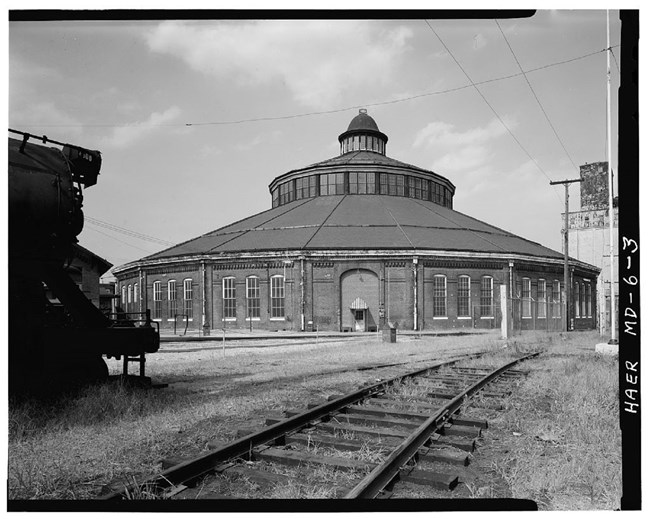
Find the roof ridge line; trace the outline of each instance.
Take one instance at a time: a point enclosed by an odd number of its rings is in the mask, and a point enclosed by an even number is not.
[[[339,201],[323,221],[318,227],[311,237],[309,238],[301,248],[301,249],[305,249],[314,238],[316,235],[323,227],[327,221],[331,216],[333,213],[339,206],[348,195],[344,194]]]
[[[474,235],[480,239],[485,241],[489,243],[497,248],[507,252],[507,249],[493,242],[485,237],[478,234],[475,230],[467,228],[466,230]],[[425,207],[431,212],[452,223],[459,225],[451,219],[445,216],[440,213],[435,211],[431,208],[422,204],[415,198],[416,203],[423,207]],[[449,209],[452,211],[454,209]],[[461,214],[463,213],[458,213]]]
[[[395,222],[395,223],[410,244],[413,249],[417,251],[417,249],[397,220],[389,209],[384,205],[384,208]]]
[[[302,203],[289,208],[281,213],[276,215],[269,219],[262,222],[256,226],[243,231],[237,236],[235,236],[228,240],[220,244],[216,247],[220,247],[236,239],[257,229],[261,226],[267,224],[273,220],[278,218],[305,204],[310,199],[306,199]],[[212,252],[213,248],[206,252]],[[245,218],[239,221],[247,220]],[[275,209],[271,208],[270,210]]]

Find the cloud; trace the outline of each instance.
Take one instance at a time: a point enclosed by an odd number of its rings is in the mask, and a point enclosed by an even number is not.
[[[78,120],[57,107],[53,102],[32,100],[32,103],[20,103],[10,104],[9,109],[9,126],[17,130],[41,134],[46,127],[53,126],[62,127],[57,129],[57,133],[66,135],[60,139],[67,140],[71,140],[79,137],[82,133],[82,123]],[[53,135],[49,136],[57,140]]]
[[[483,127],[476,127],[463,131],[457,130],[454,125],[441,121],[435,121],[430,123],[418,132],[414,140],[413,147],[425,146],[442,154],[433,164],[434,170],[447,171],[460,171],[477,168],[485,164],[495,156],[490,145],[491,143],[508,132],[501,122],[495,118]],[[510,130],[516,126],[516,122],[508,118],[501,118]]]
[[[374,22],[351,20],[330,21],[326,20],[287,21],[274,20],[204,26],[170,21],[162,23],[145,35],[148,46],[154,52],[175,56],[183,60],[193,69],[229,81],[248,86],[268,85],[272,83],[284,84],[296,100],[304,105],[321,108],[330,106],[341,97],[343,92],[387,83],[393,76],[394,67],[398,59],[408,48],[408,42],[413,35],[411,29],[401,26],[388,29]]]
[[[103,143],[104,147],[119,148],[125,148],[153,133],[159,130],[161,125],[164,125],[174,120],[181,114],[181,110],[177,106],[173,106],[162,112],[154,112],[144,121],[132,123],[131,125],[113,129],[113,133]]]

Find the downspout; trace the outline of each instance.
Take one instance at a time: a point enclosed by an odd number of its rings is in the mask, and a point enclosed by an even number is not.
[[[202,281],[201,285],[202,297],[202,328],[204,336],[210,336],[210,326],[207,320],[207,309],[206,286],[206,270],[205,263],[203,260],[201,263],[201,270],[202,274],[201,279]]]
[[[138,269],[138,302],[137,300],[138,308],[138,312],[142,314],[142,294],[143,290],[142,277],[142,270],[140,266]]]
[[[304,257],[302,256],[300,257],[301,265],[301,281],[300,279],[301,297],[300,305],[301,313],[301,331],[305,332],[305,312],[304,314],[305,306],[305,284]]]
[[[413,261],[413,292],[414,296],[413,311],[413,320],[414,318],[413,329],[414,331],[418,330],[418,310],[417,299],[418,295],[417,286],[418,279],[417,278],[417,274],[418,258],[414,256]]]

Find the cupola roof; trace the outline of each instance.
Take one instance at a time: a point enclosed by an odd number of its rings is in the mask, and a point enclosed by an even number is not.
[[[367,110],[362,108],[363,109],[359,109],[359,114],[354,117],[349,124],[348,129],[337,137],[341,143],[345,138],[356,135],[364,135],[379,137],[385,145],[389,138],[384,133],[380,131],[377,124],[373,118],[367,114]]]

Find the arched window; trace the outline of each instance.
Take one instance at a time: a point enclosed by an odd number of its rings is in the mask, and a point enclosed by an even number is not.
[[[138,283],[133,284],[133,303],[135,304],[136,310],[140,311],[139,310],[139,298],[138,287]]]
[[[133,296],[133,289],[131,284],[129,284],[127,288],[127,303],[129,306],[132,302]]]
[[[283,275],[276,275],[271,278],[271,318],[285,318],[285,280]]]
[[[493,278],[489,276],[483,276],[481,280],[480,307],[480,313],[481,317],[493,317]]]
[[[560,318],[562,313],[561,310],[561,288],[559,280],[553,280],[553,291],[552,295],[553,301],[553,318]]]
[[[236,296],[235,277],[227,277],[222,280],[223,320],[236,320]]]
[[[247,319],[255,319],[260,318],[260,295],[259,278],[254,276],[246,278]]]
[[[168,319],[176,319],[177,309],[176,286],[176,280],[168,280]]]
[[[446,276],[442,275],[435,275],[433,281],[433,317],[447,317],[447,295]]]
[[[457,299],[458,309],[457,307],[458,317],[462,318],[471,317],[471,306],[470,302],[471,294],[470,288],[471,284],[470,276],[462,275],[458,277]]]
[[[154,302],[153,311],[153,319],[161,319],[162,297],[162,289],[160,280],[153,283],[153,304]]]
[[[522,318],[532,318],[532,311],[531,306],[532,301],[531,294],[531,282],[530,278],[522,278],[522,291],[521,296],[522,314]]]
[[[192,279],[188,278],[183,280],[183,312],[188,320],[193,318],[193,294]]]
[[[537,292],[537,297],[538,313],[537,311],[538,318],[546,318],[546,302],[547,298],[546,291],[546,279],[538,279]]]
[[[574,291],[573,295],[574,299],[574,317],[577,317],[576,318],[580,317],[580,292],[579,283],[575,281],[574,286]]]
[[[122,307],[125,307],[127,301],[126,290],[127,290],[126,285],[122,285],[121,290],[121,303]]]

